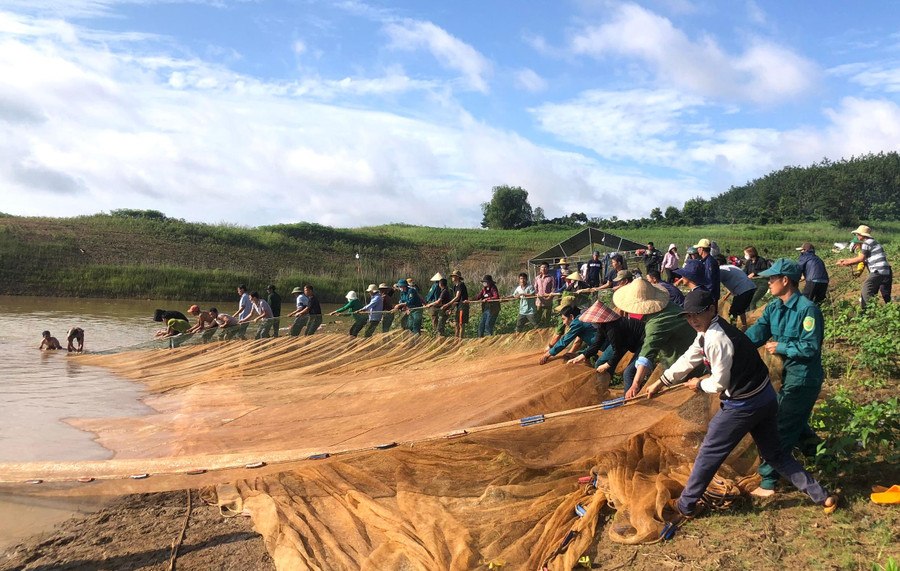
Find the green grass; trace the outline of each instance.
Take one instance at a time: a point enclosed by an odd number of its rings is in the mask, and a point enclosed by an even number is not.
[[[313,283],[325,301],[340,301],[348,289],[364,289],[367,284],[413,277],[424,290],[432,273],[462,269],[473,288],[481,274],[492,273],[503,291],[514,288],[517,273],[526,267],[527,259],[576,233],[577,229],[546,225],[511,231],[425,227],[397,224],[349,229],[333,228],[311,223],[286,224],[248,228],[227,224],[190,223],[156,213],[152,216],[99,214],[69,218],[0,217],[0,294],[100,297],[229,300],[238,282],[259,289],[272,282],[283,292],[303,283]],[[694,227],[658,227],[612,232],[638,242],[654,241],[661,250],[674,241],[682,253],[704,236],[716,240],[724,252],[739,256],[745,246],[754,245],[767,257],[796,256],[795,247],[808,240],[816,244],[825,258],[832,243],[849,239],[849,231],[827,224],[808,223],[772,226],[724,225]],[[898,258],[893,236],[900,232],[900,223],[886,223],[874,230],[893,260]],[[579,257],[588,258],[587,249]]]

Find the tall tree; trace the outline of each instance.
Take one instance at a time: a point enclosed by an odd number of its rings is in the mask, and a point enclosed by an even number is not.
[[[528,201],[528,192],[520,187],[511,187],[507,185],[493,187],[491,201],[482,204],[483,219],[480,226],[493,229],[516,229],[528,226],[533,222],[532,208]]]

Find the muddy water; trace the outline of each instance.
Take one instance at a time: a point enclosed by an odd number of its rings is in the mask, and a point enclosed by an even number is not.
[[[64,418],[127,417],[149,414],[151,410],[140,402],[142,385],[119,377],[106,369],[80,364],[77,354],[67,354],[65,335],[69,328],[77,326],[85,330],[85,348],[87,352],[115,350],[130,347],[147,347],[161,324],[151,321],[155,308],[186,312],[189,303],[145,300],[122,300],[0,296],[0,462],[95,460],[111,458],[113,454],[92,441],[93,435],[76,429],[63,422]],[[65,348],[61,351],[39,351],[42,330],[49,330]],[[327,318],[322,331],[346,331],[351,319]],[[214,304],[224,311],[233,311],[238,308],[236,298],[234,303],[220,302]],[[322,304],[324,313],[339,306]],[[282,311],[289,312],[293,303],[286,301]],[[283,318],[282,327],[289,327],[291,318]],[[201,307],[208,308],[210,303],[201,303]]]
[[[157,307],[185,311],[186,303],[121,300],[74,299],[0,296],[0,392],[0,462],[57,461],[111,458],[111,453],[93,442],[92,435],[75,429],[61,421],[68,417],[136,416],[148,413],[149,409],[139,402],[141,385],[119,378],[104,369],[82,365],[76,356],[63,351],[40,351],[41,332],[48,329],[66,348],[65,334],[70,327],[78,326],[85,330],[85,351],[109,350],[146,342],[160,325],[152,321],[153,310]]]

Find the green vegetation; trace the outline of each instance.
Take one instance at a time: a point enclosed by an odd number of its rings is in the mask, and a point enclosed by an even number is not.
[[[516,276],[530,257],[571,236],[574,228],[565,221],[533,225],[516,230],[446,229],[397,224],[351,229],[331,228],[311,223],[285,224],[252,228],[192,223],[170,218],[157,211],[117,210],[112,213],[64,219],[0,216],[0,293],[13,294],[233,301],[238,282],[257,289],[274,282],[284,295],[299,283],[312,283],[324,301],[341,302],[347,289],[363,290],[366,284],[412,277],[425,294],[431,274],[461,268],[472,294],[477,293],[482,273],[493,274],[503,295],[513,291]],[[802,222],[775,225],[743,224],[694,226],[668,224],[676,212],[655,212],[656,225],[598,226],[635,242],[653,241],[661,250],[674,241],[682,252],[703,237],[716,239],[723,252],[740,256],[744,247],[754,244],[765,257],[797,257],[796,247],[810,240],[832,273],[828,297],[822,308],[826,318],[824,361],[827,377],[811,422],[824,441],[810,467],[839,489],[844,503],[827,526],[819,527],[821,511],[813,512],[799,493],[776,509],[750,505],[693,522],[713,549],[720,547],[720,568],[755,568],[760,560],[773,567],[790,560],[793,565],[819,567],[823,558],[843,568],[896,569],[896,546],[900,541],[898,511],[869,503],[868,492],[873,484],[891,485],[900,479],[900,455],[895,444],[900,440],[900,403],[896,392],[900,369],[896,340],[900,338],[900,304],[875,303],[862,315],[857,302],[861,280],[833,263],[848,254],[831,253],[831,243],[849,241],[849,231],[834,223]],[[660,546],[638,546],[639,558],[601,540],[604,555],[621,566],[659,567]],[[896,269],[900,263],[900,221],[870,223]],[[504,303],[495,329],[497,333],[512,333],[517,315],[517,303]],[[466,336],[474,336],[481,308],[473,304]],[[709,561],[708,546],[684,561]],[[694,540],[687,532],[673,544],[681,548]],[[735,553],[754,552],[761,558],[746,560]],[[424,334],[430,333],[430,313],[426,313]],[[336,330],[350,322],[345,318]]]
[[[526,267],[527,259],[572,235],[572,228],[558,224],[540,224],[516,230],[490,230],[435,228],[397,224],[351,229],[332,228],[312,223],[287,224],[247,228],[224,224],[201,224],[170,218],[157,211],[117,210],[112,213],[61,219],[0,217],[0,294],[175,299],[231,299],[238,282],[257,288],[272,282],[284,293],[302,282],[314,285],[325,301],[341,301],[348,289],[364,289],[368,283],[388,282],[412,276],[422,286],[434,272],[461,269],[471,284],[486,272],[493,275],[504,292],[513,290],[517,273]],[[715,238],[724,252],[739,256],[744,247],[753,243],[765,257],[793,256],[795,247],[808,240],[826,250],[833,241],[848,241],[848,232],[830,224],[804,223],[774,226],[736,225],[723,226],[623,228],[614,232],[637,242],[653,241],[662,249],[673,241],[683,251],[702,237]],[[896,259],[890,237],[900,231],[900,222],[875,225],[876,234],[885,244],[892,259]]]
[[[532,224],[534,220],[532,209],[528,201],[528,192],[519,187],[504,186],[493,186],[491,201],[482,204],[483,219],[481,227],[506,230],[523,228]]]
[[[652,208],[647,218],[620,220],[614,216],[608,219],[587,216],[584,211],[546,220],[541,207],[533,209],[527,200],[527,191],[518,187],[500,186],[493,189],[494,198],[483,205],[484,219],[481,226],[500,229],[508,229],[547,224],[575,228],[590,226],[607,229],[635,229],[665,226],[697,226],[707,224],[771,224],[823,222],[846,228],[864,222],[900,221],[900,153],[884,152],[834,161],[826,159],[806,167],[788,166],[708,199],[697,197],[687,200],[680,209],[669,205],[664,213],[660,207]]]

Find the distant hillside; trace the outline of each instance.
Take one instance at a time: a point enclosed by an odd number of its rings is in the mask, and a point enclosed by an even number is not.
[[[184,222],[155,211],[125,211],[64,219],[0,216],[0,294],[202,300],[231,300],[239,282],[262,291],[267,283],[274,283],[284,295],[297,285],[312,283],[325,301],[341,301],[347,289],[363,290],[367,284],[412,277],[425,287],[432,274],[460,268],[473,288],[486,272],[496,277],[502,288],[513,289],[516,274],[523,269],[529,258],[579,231],[545,224],[512,231],[434,228],[398,224],[352,229],[341,229],[306,223],[247,228]],[[615,233],[638,242],[654,241],[661,250],[674,241],[682,251],[704,236],[716,239],[724,250],[738,255],[745,246],[753,244],[768,256],[795,255],[794,248],[809,239],[823,248],[838,240],[847,240],[847,231],[829,224],[811,223],[792,225],[723,225],[700,227],[659,227],[611,230]],[[875,227],[892,252],[891,238],[900,228],[897,223]]]
[[[729,190],[710,199],[696,198],[687,201],[681,210],[673,207],[664,212],[657,209],[646,219],[623,221],[612,226],[635,227],[650,225],[752,224],[792,223],[815,221],[825,221],[844,227],[855,226],[861,222],[869,224],[900,220],[900,154],[892,152],[874,154],[833,162],[827,159],[807,167],[789,166]]]

